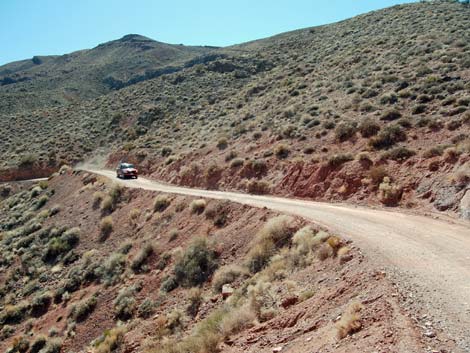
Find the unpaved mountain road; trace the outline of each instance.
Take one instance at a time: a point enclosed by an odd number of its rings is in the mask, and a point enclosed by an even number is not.
[[[135,180],[117,180],[113,171],[98,169],[88,169],[88,171],[113,179],[118,183],[130,188],[135,188],[214,199],[224,199],[256,207],[266,207],[270,209],[303,217],[327,228],[334,232],[352,240],[372,261],[380,269],[386,269],[398,284],[427,315],[426,319],[436,322],[451,338],[455,339],[464,352],[470,352],[470,222],[462,221],[450,222],[419,216],[381,210],[374,210],[365,208],[267,196],[259,196],[247,194],[186,188],[164,184],[143,178]]]

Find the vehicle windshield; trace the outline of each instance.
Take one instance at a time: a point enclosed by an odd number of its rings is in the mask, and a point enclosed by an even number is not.
[[[126,163],[122,163],[121,166],[121,168],[126,168],[124,169],[130,168],[134,168],[134,165],[132,164]]]

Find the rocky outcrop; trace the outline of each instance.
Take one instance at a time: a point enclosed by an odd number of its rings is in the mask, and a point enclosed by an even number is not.
[[[468,220],[470,220],[470,188],[468,189],[467,189],[463,197],[460,202],[460,212],[461,218]]]

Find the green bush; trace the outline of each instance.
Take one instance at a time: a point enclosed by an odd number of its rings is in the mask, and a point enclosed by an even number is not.
[[[359,128],[359,132],[361,133],[362,137],[366,138],[374,136],[380,131],[380,126],[375,120],[368,118],[366,118],[360,123]]]
[[[393,149],[384,154],[384,158],[391,159],[397,161],[403,161],[408,159],[416,154],[416,152],[405,147],[397,147]]]
[[[370,139],[368,144],[375,149],[384,149],[389,147],[397,143],[397,142],[401,142],[406,141],[406,134],[403,130],[400,125],[396,124],[394,125],[390,125],[384,128],[377,136]]]
[[[337,168],[344,164],[345,163],[354,159],[352,155],[348,153],[344,154],[336,154],[332,156],[328,159],[328,165],[332,168]]]
[[[96,295],[92,295],[91,297],[83,300],[73,305],[69,314],[69,316],[73,321],[77,322],[81,322],[85,320],[94,310],[96,307],[97,303],[97,299]]]
[[[185,287],[191,287],[199,285],[205,282],[217,267],[217,256],[215,251],[209,243],[208,239],[204,238],[195,238],[189,245],[179,260],[175,264],[174,271],[176,282]]]
[[[355,136],[357,129],[355,125],[353,123],[349,122],[343,122],[339,124],[338,125],[335,130],[335,134],[336,138],[339,142],[343,142]]]

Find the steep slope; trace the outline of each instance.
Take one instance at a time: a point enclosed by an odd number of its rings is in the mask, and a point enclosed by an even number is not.
[[[273,193],[327,200],[343,200],[410,207],[428,206],[443,211],[459,212],[469,183],[470,84],[469,37],[470,8],[458,3],[434,2],[403,5],[359,16],[339,23],[295,31],[270,38],[214,51],[213,60],[131,86],[87,102],[22,114],[0,116],[6,143],[0,145],[4,168],[17,172],[14,168],[40,170],[66,162],[75,163],[94,155],[98,147],[110,155],[110,165],[121,159],[129,159],[138,164],[142,172],[177,184],[263,193]]]
[[[0,94],[2,98],[0,105],[0,112],[13,112],[61,104],[66,104],[96,97],[135,82],[155,76],[162,72],[172,71],[170,67],[175,68],[196,57],[209,52],[214,48],[204,47],[194,47],[161,43],[145,37],[131,34],[116,40],[99,45],[93,49],[83,50],[60,56],[36,56],[31,59],[12,63],[0,67]]]
[[[421,315],[417,318],[419,325],[403,303],[404,298],[385,273],[377,270],[353,243],[327,233],[317,225],[302,219],[225,201],[203,199],[122,188],[96,176],[63,168],[60,175],[12,194],[0,203],[0,350],[7,352],[174,352],[272,352],[280,347],[283,352],[347,352],[368,350],[417,353],[432,349],[460,352],[446,333],[426,323],[426,330],[432,330],[432,337],[425,337]],[[221,293],[224,284],[234,291],[228,298]]]

